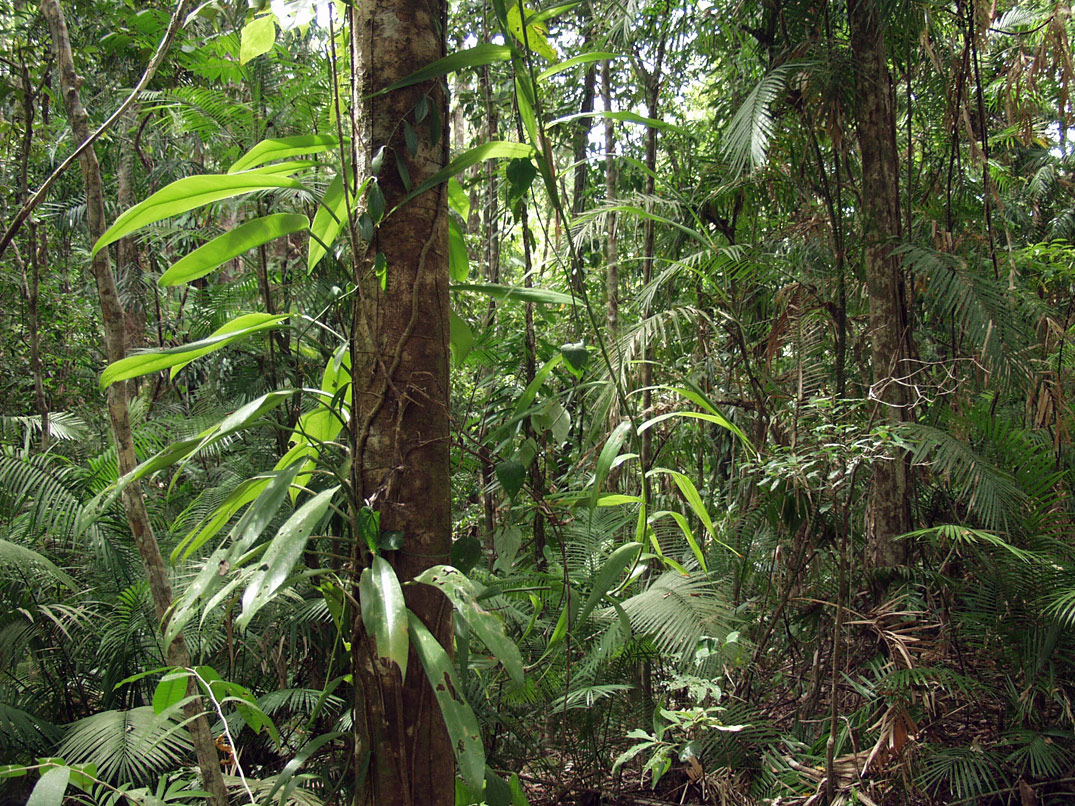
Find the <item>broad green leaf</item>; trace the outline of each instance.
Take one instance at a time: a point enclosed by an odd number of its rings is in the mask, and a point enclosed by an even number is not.
[[[529,10],[525,10],[526,25],[524,30],[523,24],[524,14],[523,0],[519,0],[508,8],[507,15],[508,28],[513,37],[526,47],[542,56],[551,62],[557,62],[560,58],[548,41],[546,27],[539,22],[535,21]]]
[[[453,282],[462,282],[466,280],[470,272],[469,255],[462,231],[454,217],[449,216],[449,259],[450,275]]]
[[[27,773],[27,769],[25,766],[16,764],[8,764],[4,765],[0,765],[0,781],[9,778],[24,777]]]
[[[499,530],[494,537],[494,545],[496,556],[494,570],[500,570],[506,573],[510,572],[523,541],[522,532],[518,526],[512,525]]]
[[[377,92],[374,96],[384,94],[402,88],[423,82],[433,78],[462,70],[510,60],[512,56],[512,49],[508,46],[485,43],[469,49],[450,54],[429,64],[417,71]]]
[[[420,619],[408,609],[408,615],[412,643],[427,675],[441,711],[456,757],[463,780],[472,790],[480,791],[484,780],[485,755],[476,716],[465,698],[450,657]]]
[[[171,266],[158,280],[158,285],[162,287],[176,286],[202,277],[216,269],[224,263],[254,248],[279,237],[306,229],[310,223],[304,215],[280,213],[270,215],[247,222],[209,241]]]
[[[486,767],[484,799],[487,806],[512,806],[512,791],[508,783],[489,767]]]
[[[248,151],[229,168],[227,173],[231,174],[251,169],[271,161],[323,152],[337,146],[340,142],[335,135],[300,135],[291,137],[266,139],[260,142]]]
[[[335,241],[348,216],[347,201],[342,176],[338,175],[327,187],[324,197],[315,214],[311,227],[307,264],[307,272],[311,272]],[[359,188],[355,198],[365,192],[369,179],[367,178]]]
[[[264,313],[253,313],[239,316],[224,325],[207,338],[192,343],[171,348],[138,352],[109,365],[101,375],[100,386],[102,390],[114,383],[171,368],[173,377],[183,366],[200,357],[220,349],[233,342],[259,332],[274,328],[287,319],[288,315],[272,315]]]
[[[452,291],[466,291],[478,293],[503,301],[516,301],[558,305],[582,305],[581,300],[564,293],[547,289],[500,285],[487,283],[475,284],[466,284],[456,283],[451,286]]]
[[[462,173],[472,166],[489,159],[508,159],[534,157],[537,153],[534,147],[527,144],[504,141],[494,141],[471,148],[459,155],[446,166],[424,182],[414,190],[401,202],[400,206],[452,177]]]
[[[562,345],[560,349],[567,365],[576,375],[581,373],[589,361],[589,350],[583,342],[576,343],[569,343]]]
[[[622,573],[635,563],[643,547],[640,542],[629,542],[617,548],[603,564],[596,577],[593,588],[576,621],[577,625],[581,626],[602,598],[615,587]]]
[[[181,702],[187,697],[189,673],[184,669],[173,669],[166,673],[156,687],[152,699],[153,710],[158,715]]]
[[[500,661],[511,678],[517,685],[522,686],[524,682],[523,662],[518,647],[505,633],[504,626],[499,618],[479,605],[474,584],[460,571],[450,566],[440,565],[428,569],[414,579],[417,582],[439,588],[449,600],[459,615],[469,626],[471,630],[486,646],[495,658]]]
[[[661,120],[647,117],[628,111],[595,111],[576,113],[555,119],[549,122],[548,127],[585,118],[596,118],[607,119],[638,124],[663,130],[671,131],[682,134],[686,134],[685,130]]]
[[[606,440],[596,463],[595,478],[592,489],[590,507],[597,505],[600,492],[613,466],[613,462],[619,454],[621,447],[632,431],[632,425],[630,421],[625,420],[616,427]]]
[[[243,630],[260,609],[273,598],[289,577],[304,551],[308,538],[328,508],[340,486],[336,486],[319,493],[301,506],[282,526],[267,548],[257,571],[252,578],[242,597],[242,612],[235,622]]]
[[[450,562],[456,568],[466,573],[473,569],[482,559],[483,555],[481,543],[473,535],[465,535],[452,542],[450,557]]]
[[[410,645],[408,623],[403,593],[394,568],[382,556],[374,556],[371,567],[364,569],[360,577],[359,590],[362,620],[367,633],[374,637],[379,657],[393,662],[399,667],[401,679],[405,679]]]
[[[97,764],[90,762],[70,765],[71,774],[70,777],[70,784],[78,787],[85,792],[90,793],[95,785],[97,776]]]
[[[456,366],[462,365],[474,345],[474,337],[469,324],[450,309],[450,347]]]
[[[592,52],[576,56],[554,65],[538,74],[535,79],[540,82],[555,75],[568,70],[580,64],[585,64],[594,62],[620,58],[620,54],[609,52]]]
[[[525,478],[525,468],[521,462],[513,458],[499,462],[495,468],[496,475],[508,497],[513,500],[522,488]]]
[[[450,208],[460,215],[463,221],[467,221],[469,217],[471,205],[469,196],[463,189],[457,178],[454,176],[448,179],[448,199]]]
[[[276,24],[274,15],[271,14],[255,18],[245,25],[241,34],[239,62],[244,65],[251,60],[269,51],[275,43],[276,37]]]
[[[71,771],[68,766],[59,766],[45,771],[35,786],[26,802],[26,806],[61,806],[69,782]]]
[[[187,177],[172,183],[123,213],[93,246],[91,256],[110,244],[145,226],[213,202],[256,191],[282,188],[303,189],[302,184],[295,179],[262,171],[250,171],[245,173],[226,175],[202,175]]]

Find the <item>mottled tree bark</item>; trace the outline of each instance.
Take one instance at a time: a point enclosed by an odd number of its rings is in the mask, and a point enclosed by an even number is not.
[[[865,270],[869,300],[870,338],[873,375],[872,396],[878,400],[888,422],[895,425],[908,417],[906,387],[898,380],[908,376],[905,360],[910,352],[905,290],[901,262],[893,250],[901,233],[898,155],[895,132],[894,95],[889,73],[880,6],[876,0],[850,0],[848,7],[856,99],[856,129],[862,168],[862,219],[865,242]],[[904,545],[892,538],[910,530],[909,487],[904,453],[893,448],[875,462],[867,514],[867,563],[872,568],[893,567],[905,561]]]
[[[403,548],[388,557],[401,581],[410,580],[430,566],[449,562],[451,539],[449,467],[448,312],[449,283],[446,188],[443,184],[403,204],[379,224],[366,256],[356,255],[353,278],[362,290],[355,304],[351,347],[353,371],[351,479],[357,501],[379,511],[382,529],[404,532]],[[445,55],[446,0],[365,0],[350,13],[354,81],[352,123],[359,174],[381,145],[405,161],[414,188],[446,164],[448,141],[442,122],[447,120],[447,100],[443,81],[428,82],[379,96],[371,103],[363,98]],[[356,618],[353,665],[356,687],[357,773],[361,782],[355,802],[380,806],[451,806],[454,802],[455,758],[440,712],[418,659],[412,652],[405,684],[396,667],[375,657],[371,641]],[[417,584],[406,588],[407,605],[450,652],[452,644],[450,607],[440,591]],[[388,212],[403,202],[409,192],[391,159],[385,159],[378,181]],[[371,267],[377,252],[385,255],[385,290]],[[415,155],[407,148],[403,119],[415,127],[418,145]],[[421,103],[429,112],[419,121],[414,110]],[[356,554],[356,570],[367,559]]]
[[[146,573],[158,618],[164,622],[172,606],[172,594],[165,564],[153,532],[139,485],[133,482],[123,489],[122,501],[130,529]],[[41,0],[40,6],[49,26],[57,63],[63,100],[76,142],[84,142],[89,136],[88,116],[80,100],[79,89],[81,78],[76,74],[66,22],[58,0]],[[101,306],[106,356],[111,364],[125,357],[125,316],[112,271],[108,249],[102,249],[93,257],[92,268]],[[195,698],[184,708],[204,785],[218,806],[226,806],[227,795],[213,738],[199,698]],[[126,384],[116,383],[107,390],[107,405],[117,450],[118,471],[123,475],[135,469],[137,461],[129,417]],[[106,229],[102,179],[95,149],[89,146],[81,155],[80,162],[85,187],[88,228],[91,243],[99,239]],[[191,660],[181,633],[165,650],[167,662],[174,667],[191,667]],[[196,696],[197,688],[192,678],[187,691]]]

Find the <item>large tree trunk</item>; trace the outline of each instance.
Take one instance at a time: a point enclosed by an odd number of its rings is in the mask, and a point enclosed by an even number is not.
[[[888,423],[895,424],[907,419],[907,393],[898,379],[906,376],[910,336],[901,261],[893,251],[901,232],[898,155],[895,136],[895,111],[880,11],[876,0],[850,0],[848,10],[856,95],[856,128],[862,167],[862,220],[865,243],[865,269],[869,299],[870,335],[873,375],[872,394],[879,400]],[[909,490],[905,457],[901,450],[893,449],[875,462],[867,515],[867,564],[874,569],[899,565],[905,560],[903,546],[892,538],[910,530]]]
[[[164,622],[172,606],[172,594],[166,568],[151,526],[139,485],[133,482],[124,488],[122,501],[130,529],[147,575],[158,618]],[[88,116],[81,102],[78,89],[81,79],[76,75],[66,21],[58,0],[41,0],[40,6],[51,32],[64,102],[76,143],[83,143],[89,136]],[[101,306],[106,356],[111,364],[125,357],[125,316],[115,283],[108,250],[103,248],[93,257],[92,268]],[[205,786],[218,806],[226,806],[227,795],[213,738],[199,698],[194,698],[184,710]],[[116,444],[119,474],[124,476],[136,467],[137,461],[128,410],[127,383],[118,383],[108,387],[107,405]],[[95,149],[90,146],[79,159],[86,191],[87,220],[91,245],[104,234],[106,227],[102,179]],[[187,668],[192,664],[181,633],[165,650],[167,661],[171,666]],[[187,688],[190,694],[197,695],[197,688],[192,678]]]
[[[380,528],[404,532],[403,548],[388,557],[401,581],[410,580],[430,566],[449,562],[451,539],[449,467],[448,316],[448,254],[446,188],[443,184],[410,201],[386,217],[377,228],[366,257],[356,255],[353,277],[362,291],[354,307],[352,346],[353,378],[352,481],[356,498],[380,513]],[[373,103],[361,99],[445,55],[446,0],[370,0],[353,6],[351,32],[355,75],[353,124],[359,172],[381,145],[407,163],[412,187],[420,184],[446,164],[448,139],[439,122],[447,121],[447,98],[442,81],[429,82],[378,96]],[[371,653],[371,641],[356,618],[354,646],[359,804],[449,806],[454,803],[455,758],[440,712],[418,658],[412,652],[405,684],[394,665],[381,663]],[[450,605],[440,592],[420,584],[406,587],[407,605],[449,651],[452,643]],[[402,202],[408,192],[391,158],[387,158],[378,178],[388,212]],[[385,255],[385,290],[370,267],[377,252]],[[411,155],[406,142],[404,119],[417,130],[418,151]],[[424,97],[428,114],[419,122],[414,109]],[[368,558],[356,556],[356,570]]]

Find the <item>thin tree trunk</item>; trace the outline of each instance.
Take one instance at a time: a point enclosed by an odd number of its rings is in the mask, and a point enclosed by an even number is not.
[[[130,529],[147,575],[158,618],[164,622],[172,606],[172,593],[164,561],[152,530],[139,484],[133,483],[123,488],[122,501]],[[84,142],[89,136],[88,116],[81,102],[78,89],[81,79],[76,75],[66,21],[58,0],[41,0],[40,7],[50,29],[64,102],[76,142]],[[125,319],[112,271],[108,250],[103,248],[93,257],[92,268],[101,306],[106,356],[111,364],[125,357],[124,331]],[[228,800],[216,749],[200,699],[196,697],[184,708],[204,785],[218,806],[225,806]],[[118,383],[108,387],[107,405],[116,444],[119,474],[123,475],[133,470],[137,463],[128,409],[126,384]],[[102,179],[95,149],[91,146],[79,157],[86,191],[87,217],[91,242],[99,239],[106,229]],[[191,660],[181,633],[165,650],[168,663],[176,667],[191,667]],[[192,678],[188,684],[188,692],[196,696],[197,688]]]
[[[16,253],[16,262],[20,267],[27,304],[27,327],[29,339],[30,365],[34,388],[36,410],[40,418],[41,428],[39,447],[43,452],[48,449],[50,438],[49,410],[44,388],[42,364],[40,354],[39,309],[39,284],[43,245],[39,242],[36,222],[31,220],[28,230],[28,250],[29,276],[26,269],[26,262]],[[20,77],[23,91],[22,106],[24,121],[23,139],[20,149],[18,203],[23,204],[29,194],[28,169],[33,138],[34,108],[36,97],[25,63],[20,63]]]
[[[606,221],[606,318],[609,342],[615,346],[618,337],[619,325],[619,286],[618,239],[615,212],[609,212]],[[606,204],[614,206],[617,196],[617,171],[615,157],[615,138],[614,121],[607,117],[604,124],[605,150],[605,176]],[[612,95],[609,65],[607,60],[602,62],[601,75],[603,108],[607,111],[612,111]]]
[[[907,394],[898,379],[907,375],[905,360],[910,353],[904,281],[900,258],[893,252],[895,240],[901,236],[898,151],[896,146],[894,100],[888,67],[881,13],[876,0],[849,0],[848,11],[857,103],[856,128],[862,166],[863,230],[865,241],[865,268],[869,305],[873,380],[872,395],[879,400],[888,423],[896,424],[907,419]],[[893,538],[910,530],[909,486],[905,456],[899,449],[891,449],[874,463],[867,515],[867,564],[874,568],[898,566],[905,560],[904,545]]]
[[[404,204],[381,222],[369,246],[369,260],[356,254],[353,277],[361,292],[355,303],[351,350],[353,373],[352,485],[354,498],[379,512],[381,529],[403,531],[404,546],[389,559],[401,581],[410,580],[431,566],[448,562],[451,544],[448,358],[449,328],[448,291],[449,282],[446,189],[443,184]],[[374,103],[361,99],[445,55],[446,0],[371,0],[351,6],[351,39],[354,70],[352,136],[359,151],[355,168],[361,173],[378,147],[384,146],[406,161],[413,186],[418,186],[447,163],[447,96],[442,81],[426,82],[379,96]],[[382,806],[453,806],[455,767],[451,744],[433,693],[413,651],[405,683],[394,665],[381,663],[373,654],[372,641],[356,618],[353,660],[356,696],[358,803]],[[450,653],[452,646],[450,607],[441,593],[424,585],[406,586],[407,605]],[[378,179],[388,212],[401,203],[409,191],[388,159]],[[368,264],[378,252],[385,256],[385,290]],[[416,128],[418,144],[415,155],[407,148],[403,119]],[[425,97],[428,114],[416,122],[415,107]],[[369,558],[356,556],[356,572]]]

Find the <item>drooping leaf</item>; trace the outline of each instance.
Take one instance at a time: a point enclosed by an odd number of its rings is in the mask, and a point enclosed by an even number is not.
[[[460,571],[450,566],[438,565],[428,569],[415,578],[416,582],[433,586],[441,590],[452,604],[458,614],[469,626],[473,634],[477,636],[504,667],[513,681],[520,686],[524,684],[524,678],[522,658],[517,645],[506,635],[503,624],[497,616],[482,607],[477,600],[477,592],[473,583]]]
[[[103,248],[145,226],[213,202],[260,190],[269,190],[283,188],[302,189],[302,184],[294,179],[264,171],[249,171],[243,173],[224,175],[198,175],[184,178],[170,184],[123,213],[94,245],[91,254],[95,254]]]
[[[408,623],[402,589],[394,568],[382,556],[374,556],[371,566],[363,570],[360,578],[359,589],[362,619],[367,633],[374,637],[379,656],[393,662],[399,667],[401,678],[405,680],[410,643]]]
[[[323,201],[318,207],[311,225],[307,264],[308,274],[312,271],[331,247],[335,241],[348,216],[348,200],[345,191],[342,176],[338,175],[327,187]],[[365,191],[369,181],[367,176],[352,198],[359,198]]]
[[[484,779],[485,755],[477,719],[471,707],[465,698],[450,657],[418,617],[408,609],[408,616],[412,643],[428,677],[447,729],[464,783],[473,790],[480,791]]]
[[[453,566],[466,573],[476,566],[482,559],[482,545],[474,536],[466,535],[452,542],[450,559]]]
[[[476,146],[460,154],[444,168],[436,173],[411,192],[400,204],[405,204],[411,200],[452,177],[462,173],[472,166],[489,159],[508,159],[533,157],[536,153],[536,148],[527,144],[504,141],[494,141]]]
[[[231,343],[256,333],[277,327],[289,317],[285,315],[272,315],[264,313],[252,313],[239,316],[224,325],[207,338],[177,347],[135,353],[108,366],[101,375],[100,386],[102,390],[114,383],[171,368],[173,377],[183,366],[200,357],[220,349]]]
[[[454,176],[448,179],[448,199],[450,208],[460,216],[463,221],[467,221],[469,217],[471,205],[469,197],[462,187],[457,178]]]
[[[168,287],[187,283],[202,277],[216,269],[224,263],[252,249],[276,238],[306,229],[310,223],[304,215],[279,213],[252,220],[211,240],[173,264],[158,280],[158,286]]]
[[[281,527],[265,552],[258,570],[252,578],[242,597],[242,612],[235,623],[241,628],[245,628],[260,609],[273,598],[291,574],[295,565],[302,556],[309,536],[328,508],[340,486],[336,486],[319,493],[301,506]]]
[[[456,367],[462,364],[473,347],[474,337],[469,324],[450,309],[450,347]]]
[[[450,275],[453,282],[465,282],[470,272],[469,256],[463,234],[454,217],[449,216],[449,261]]]
[[[613,462],[619,454],[621,447],[632,431],[633,427],[631,422],[625,420],[616,427],[606,440],[597,460],[594,483],[592,487],[590,506],[596,506],[602,488],[613,466]]]
[[[589,361],[589,350],[583,342],[576,343],[569,343],[562,345],[560,349],[561,353],[564,357],[566,364],[576,373],[581,373]]]
[[[496,475],[508,497],[514,499],[522,487],[525,479],[525,468],[521,462],[516,459],[512,458],[501,461],[497,464],[495,470]]]
[[[300,135],[290,137],[265,139],[258,143],[232,164],[226,173],[231,174],[251,169],[272,161],[287,159],[293,157],[320,153],[338,146],[340,140],[334,135]]]
[[[617,548],[603,564],[595,579],[594,586],[585,604],[577,617],[576,624],[582,625],[601,599],[611,590],[615,587],[622,573],[636,561],[642,549],[642,545],[637,542],[629,542]]]
[[[560,58],[548,41],[546,27],[531,14],[524,6],[522,0],[517,1],[507,9],[508,30],[517,41],[552,62],[557,62]],[[524,12],[526,16],[524,30]]]

